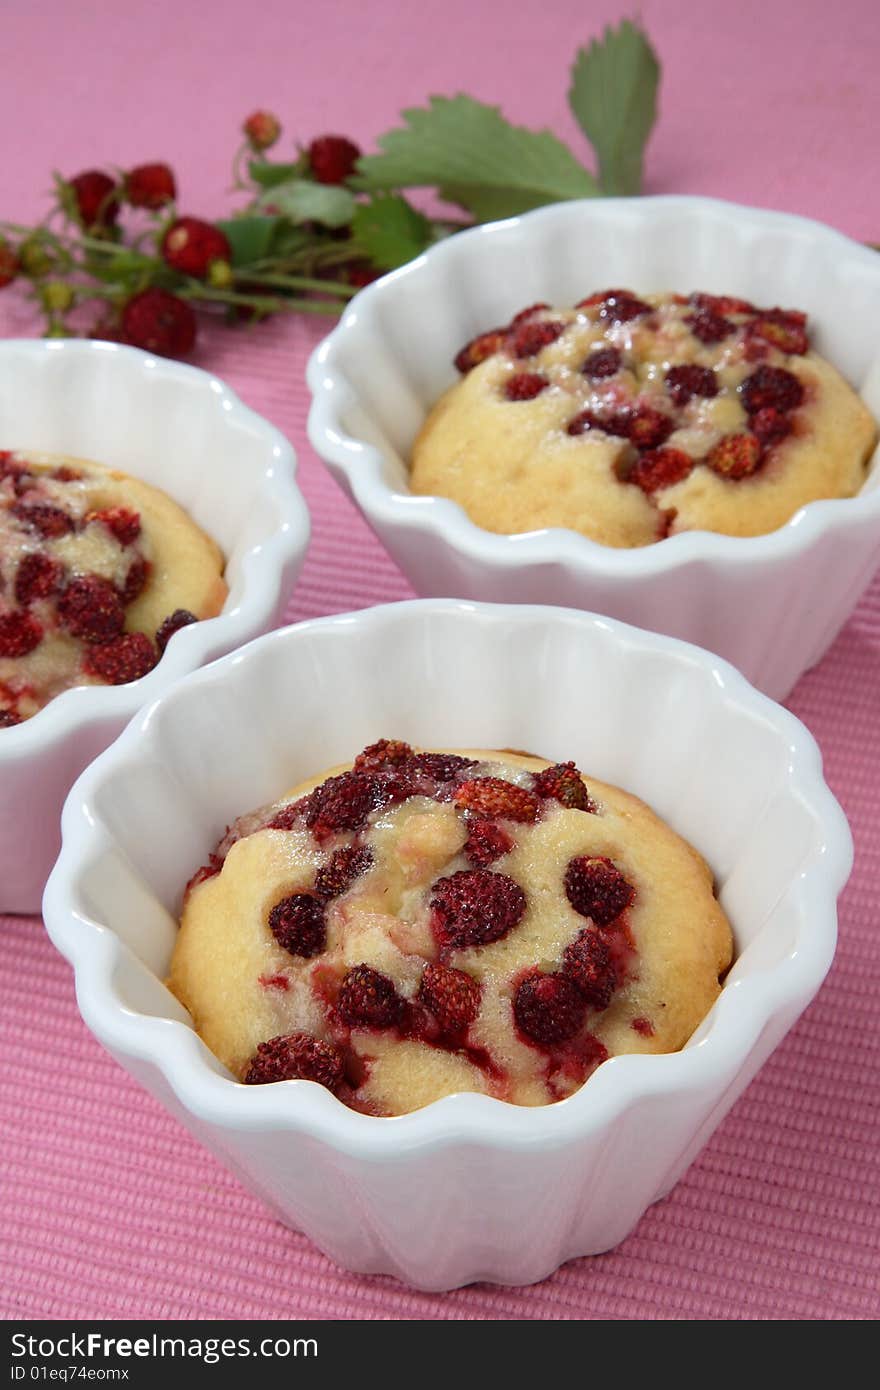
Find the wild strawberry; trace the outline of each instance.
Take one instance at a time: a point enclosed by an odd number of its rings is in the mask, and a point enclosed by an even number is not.
[[[348,265],[345,271],[345,280],[354,287],[362,288],[381,278],[385,272],[367,262],[359,262]]]
[[[802,404],[804,393],[803,385],[794,374],[783,368],[761,365],[740,384],[739,393],[743,404],[750,416],[765,408],[773,407],[784,412],[792,411]]]
[[[149,288],[133,296],[123,308],[122,326],[126,341],[133,345],[162,356],[183,357],[190,353],[195,343],[197,328],[195,315],[189,304],[177,296],[159,288]]]
[[[757,338],[762,339],[781,352],[790,355],[804,355],[809,349],[809,342],[806,329],[807,318],[805,314],[795,311],[788,311],[776,308],[764,311],[747,327],[747,338]]]
[[[20,717],[13,711],[9,709],[0,709],[0,729],[5,728],[13,727],[21,723]]]
[[[617,918],[633,901],[635,894],[634,888],[610,859],[603,857],[579,856],[570,860],[565,873],[564,884],[566,895],[572,907],[583,916],[590,918],[598,928],[607,926]]]
[[[717,296],[700,292],[694,292],[690,297],[690,303],[698,309],[722,316],[734,313],[754,315],[757,311],[751,303],[743,299],[731,296]]]
[[[654,1036],[655,1031],[653,1026],[649,1019],[640,1016],[631,1020],[631,1028],[643,1037],[649,1037]]]
[[[126,344],[128,340],[122,327],[121,323],[110,317],[102,317],[93,324],[88,333],[88,337],[93,340]]]
[[[723,437],[712,449],[703,461],[709,467],[721,476],[736,481],[753,473],[762,461],[763,451],[759,440],[752,434],[740,433]]]
[[[324,950],[326,943],[326,930],[323,904],[315,895],[303,892],[287,896],[274,905],[270,912],[268,922],[272,934],[279,945],[290,954],[306,958],[312,957]]]
[[[361,154],[359,147],[346,137],[335,135],[327,135],[313,139],[308,148],[309,162],[312,174],[318,182],[326,184],[341,184],[354,173],[356,164]]]
[[[519,1030],[530,1041],[543,1046],[551,1046],[570,1040],[580,1029],[585,1018],[586,1002],[572,982],[562,974],[546,974],[536,969],[525,977],[517,987],[513,1003],[514,1020]]]
[[[635,484],[648,494],[672,486],[687,477],[693,469],[695,460],[683,450],[666,447],[645,452],[639,458],[627,477],[628,482]]]
[[[180,217],[169,227],[162,238],[161,253],[167,264],[181,273],[202,279],[206,277],[212,263],[216,261],[231,262],[231,247],[224,233],[214,225],[194,217]]]
[[[538,313],[549,309],[550,305],[540,302],[528,306],[514,315],[510,322],[509,328],[513,329],[532,318]]]
[[[360,772],[369,772],[388,769],[406,763],[413,755],[413,750],[408,743],[398,740],[388,740],[383,738],[363,750],[356,758],[353,765],[354,770]]]
[[[11,510],[16,518],[46,539],[60,538],[74,530],[74,519],[62,508],[46,502],[30,502],[26,500],[14,505]]]
[[[628,438],[630,428],[630,412],[626,410],[607,410],[599,412],[588,408],[582,411],[571,419],[566,428],[569,435],[576,437],[595,429],[611,436]]]
[[[753,415],[750,422],[751,430],[765,448],[770,448],[789,435],[792,428],[791,420],[785,413],[773,407],[764,407]]]
[[[462,783],[456,791],[453,799],[458,808],[486,818],[502,818],[522,822],[535,822],[540,812],[540,800],[534,793],[526,788],[496,777],[479,777]]]
[[[594,814],[597,808],[590,797],[581,775],[573,760],[544,769],[535,775],[534,789],[539,797],[555,799],[567,808],[580,810]]]
[[[26,611],[13,611],[0,614],[0,658],[19,658],[28,654],[39,645],[43,637],[43,627],[36,618]]]
[[[369,774],[351,771],[329,779],[310,794],[304,820],[319,841],[339,831],[357,831],[363,828],[371,812],[382,803],[383,795],[379,782]]]
[[[309,805],[309,797],[304,797],[281,808],[267,824],[266,828],[276,830],[288,831],[304,823],[304,817]]]
[[[260,1044],[248,1067],[244,1080],[246,1085],[264,1084],[287,1080],[306,1080],[315,1082],[336,1093],[344,1079],[344,1067],[342,1055],[334,1045],[302,1032],[287,1035],[279,1035]]]
[[[624,296],[631,296],[631,291],[623,289],[606,289],[606,290],[595,292],[575,304],[575,309],[581,309],[601,305],[606,299]]]
[[[714,370],[691,363],[675,365],[667,370],[665,377],[667,390],[675,405],[679,407],[685,407],[693,397],[711,398],[717,396],[718,384]]]
[[[565,330],[566,324],[560,321],[543,321],[539,322],[527,321],[522,323],[511,332],[508,346],[513,356],[518,359],[533,357],[558,339]]]
[[[70,191],[65,200],[67,207],[75,215],[86,230],[94,228],[107,228],[115,223],[119,210],[118,190],[115,181],[102,171],[88,170],[67,181],[66,189]]]
[[[623,358],[621,352],[613,346],[592,351],[585,360],[581,368],[581,373],[590,380],[600,380],[613,376],[619,372],[623,364]]]
[[[393,982],[387,976],[363,963],[350,969],[344,977],[337,1000],[337,1009],[344,1022],[353,1027],[361,1026],[382,1028],[390,1027],[399,1022],[405,1006],[402,998],[398,995]]]
[[[4,238],[0,237],[0,288],[7,286],[16,278],[19,270],[19,260],[11,245]]]
[[[455,947],[481,946],[499,940],[517,925],[526,909],[526,897],[521,887],[509,876],[483,868],[459,871],[435,882],[430,905],[433,916],[433,927],[441,945]]]
[[[281,125],[278,119],[273,113],[262,110],[258,110],[251,113],[242,125],[242,130],[251,148],[256,151],[264,151],[276,144],[281,134]]]
[[[504,829],[489,819],[478,818],[470,821],[467,839],[462,852],[472,865],[479,867],[486,867],[514,848],[514,841]]]
[[[121,633],[110,642],[91,645],[87,652],[84,663],[86,671],[113,685],[120,685],[140,679],[152,670],[158,659],[156,651],[149,638],[141,632]]]
[[[43,552],[30,552],[23,557],[16,570],[14,590],[17,602],[25,607],[38,600],[50,597],[58,591],[64,574],[64,566],[58,560]]]
[[[413,761],[417,769],[425,773],[438,782],[445,783],[453,781],[459,774],[476,765],[474,760],[456,754],[436,753],[422,753],[415,755]]]
[[[590,1005],[597,1010],[605,1010],[617,986],[617,974],[612,961],[608,944],[597,931],[585,927],[563,952],[562,971],[572,982]]]
[[[158,162],[135,166],[126,175],[124,185],[124,195],[131,206],[155,211],[174,201],[177,195],[175,177],[169,166],[164,163]]]
[[[454,365],[460,373],[465,374],[495,354],[504,350],[507,339],[507,332],[503,327],[486,331],[473,338],[460,350],[454,359]]]
[[[348,890],[354,882],[370,868],[373,862],[373,853],[368,846],[351,845],[341,848],[333,853],[330,859],[316,874],[314,889],[317,897],[324,901],[340,896]]]
[[[127,606],[134,602],[141,594],[146,586],[151,568],[150,564],[142,555],[136,554],[129,565],[125,578],[118,592],[122,603]]]
[[[674,422],[665,413],[650,406],[641,406],[634,409],[629,415],[627,435],[637,449],[654,449],[663,444],[673,430]]]
[[[694,336],[701,342],[706,345],[716,344],[732,334],[736,331],[736,325],[730,320],[716,313],[705,309],[685,317],[685,322]]]
[[[599,318],[610,324],[622,324],[643,316],[651,312],[651,306],[638,298],[630,290],[615,289],[604,291],[590,296],[578,304],[577,308],[590,307],[599,304]]]
[[[196,615],[185,609],[178,609],[165,618],[156,633],[155,639],[159,652],[163,654],[171,638],[181,629],[198,621]]]
[[[456,1033],[465,1030],[474,1020],[479,1012],[481,993],[480,983],[466,972],[439,964],[426,965],[419,987],[418,998],[434,1016],[443,1032]]]
[[[525,401],[533,399],[543,392],[550,384],[547,378],[537,373],[518,373],[508,378],[504,385],[504,393],[507,400],[513,402]]]
[[[58,603],[58,614],[61,625],[73,636],[91,643],[108,643],[120,633],[125,620],[124,608],[117,592],[109,581],[95,574],[74,577],[62,593]]]
[[[127,507],[118,506],[100,511],[89,512],[85,519],[87,523],[98,522],[107,527],[121,546],[129,546],[140,536],[141,524],[139,513]]]

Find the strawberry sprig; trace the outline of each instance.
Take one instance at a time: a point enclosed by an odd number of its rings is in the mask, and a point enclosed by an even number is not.
[[[402,125],[379,138],[377,154],[365,155],[347,135],[321,135],[283,161],[269,157],[282,138],[281,122],[269,111],[254,111],[242,124],[242,140],[233,162],[233,187],[247,202],[227,219],[211,222],[178,211],[177,179],[167,163],[144,164],[125,171],[90,169],[67,179],[56,175],[53,205],[48,217],[35,227],[0,222],[0,288],[19,279],[26,284],[44,316],[46,337],[64,337],[77,332],[129,343],[169,356],[186,356],[195,344],[200,315],[219,312],[231,325],[252,322],[281,311],[335,316],[360,287],[466,226],[567,199],[639,191],[643,152],[654,121],[660,67],[647,38],[638,26],[627,20],[578,52],[571,74],[570,108],[595,152],[596,170],[590,172],[555,134],[514,126],[496,109],[464,95],[431,98],[426,107],[404,111]],[[456,211],[448,216],[428,215],[412,203],[410,190],[426,188]]]

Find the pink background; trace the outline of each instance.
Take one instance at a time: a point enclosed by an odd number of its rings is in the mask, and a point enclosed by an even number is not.
[[[572,1263],[542,1285],[520,1290],[474,1287],[446,1295],[420,1295],[387,1279],[355,1277],[337,1269],[304,1238],[282,1227],[113,1064],[79,1022],[70,973],[33,919],[0,919],[0,1146],[0,1313],[7,1318],[855,1318],[878,1316],[878,1153],[880,950],[878,946],[880,583],[876,581],[828,658],[800,683],[789,703],[822,743],[829,781],[851,817],[857,866],[841,903],[841,946],[828,984],[668,1200],[650,1210],[626,1244],[607,1256]],[[36,6],[3,5],[2,158],[0,217],[23,221],[43,215],[52,168],[70,175],[86,166],[165,158],[177,168],[182,212],[217,216],[228,209],[228,170],[240,120],[256,105],[277,110],[291,141],[330,131],[349,133],[366,148],[404,106],[460,90],[497,103],[518,123],[549,126],[585,154],[564,99],[573,50],[622,10],[593,0],[554,0],[537,8],[493,0],[433,0],[414,6],[399,0],[195,4],[52,0]],[[880,24],[875,0],[739,0],[738,5],[642,0],[640,11],[664,63],[661,118],[647,157],[647,191],[705,193],[816,216],[861,239],[880,240],[880,196],[875,178]],[[294,319],[236,335],[217,328],[204,336],[199,358],[291,437],[315,526],[312,549],[287,617],[296,619],[409,596],[407,584],[328,477],[305,441],[304,360],[327,326]],[[33,311],[15,289],[0,296],[0,335],[37,332]]]

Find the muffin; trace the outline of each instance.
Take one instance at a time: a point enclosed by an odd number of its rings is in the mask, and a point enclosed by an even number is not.
[[[299,1078],[319,1082],[355,1110],[379,1116],[408,1113],[456,1091],[479,1092],[520,1105],[542,1105],[569,1097],[610,1055],[669,1052],[682,1047],[715,1001],[732,953],[731,929],[715,898],[710,870],[698,853],[634,796],[581,774],[572,762],[557,764],[514,752],[418,752],[400,741],[379,740],[355,759],[237,821],[188,885],[168,982],[207,1045],[238,1079],[252,1085]]]
[[[807,316],[795,310],[761,309],[741,299],[702,293],[637,295],[627,289],[597,292],[567,311],[540,304],[524,309],[506,326],[488,330],[464,346],[454,361],[463,376],[431,409],[412,451],[410,482],[413,493],[444,496],[458,502],[476,524],[489,531],[512,534],[548,527],[566,527],[613,548],[643,546],[680,532],[705,529],[739,537],[775,531],[811,500],[854,496],[862,486],[877,434],[875,422],[857,395],[834,367],[810,349]]]
[[[57,694],[75,685],[125,683],[145,675],[155,665],[172,635],[184,625],[219,613],[227,594],[222,553],[216,545],[169,496],[144,482],[97,463],[42,454],[0,451],[0,728],[12,726],[33,715]]]

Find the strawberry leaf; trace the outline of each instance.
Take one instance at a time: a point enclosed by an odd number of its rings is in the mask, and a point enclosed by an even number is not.
[[[369,201],[358,205],[352,223],[352,230],[355,240],[372,262],[381,269],[390,270],[404,264],[422,252],[432,241],[431,223],[402,197],[392,193],[379,193]]]
[[[641,190],[643,153],[656,118],[656,102],[660,71],[658,59],[644,32],[630,20],[624,20],[617,29],[607,27],[602,37],[579,51],[573,66],[569,102],[574,115],[596,152],[602,192],[609,195],[637,195]]]
[[[248,165],[248,174],[253,182],[263,188],[271,188],[291,179],[302,177],[308,170],[308,159],[304,154],[294,163],[284,163],[265,160],[249,160]]]
[[[219,221],[215,224],[226,236],[231,248],[231,264],[237,268],[249,265],[261,260],[269,254],[272,247],[274,235],[281,219],[277,217],[267,216],[243,216]]]
[[[295,223],[316,222],[332,229],[351,223],[356,205],[353,194],[346,188],[335,185],[324,185],[308,179],[294,178],[265,190],[252,206],[253,210],[280,213]]]
[[[443,196],[462,205],[479,220],[509,216],[549,202],[592,196],[598,192],[594,179],[555,135],[548,131],[536,132],[511,125],[498,109],[461,94],[453,98],[432,97],[427,108],[412,108],[403,112],[404,126],[387,133],[378,140],[382,153],[360,158],[355,186],[368,191],[437,185]]]

